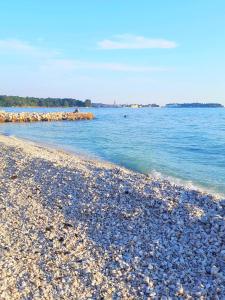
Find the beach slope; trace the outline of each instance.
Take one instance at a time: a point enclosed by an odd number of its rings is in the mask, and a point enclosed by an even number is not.
[[[170,298],[189,299],[223,299],[225,295],[225,219],[225,201],[203,193],[175,185],[165,180],[157,180],[145,175],[133,172],[108,163],[91,160],[10,137],[0,136],[0,291],[0,299],[131,299],[166,299]]]

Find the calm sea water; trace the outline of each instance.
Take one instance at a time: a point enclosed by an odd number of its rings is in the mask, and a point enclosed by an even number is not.
[[[0,133],[24,138],[48,144],[56,145],[65,149],[83,153],[104,159],[141,172],[159,174],[177,179],[189,184],[193,183],[194,185],[225,194],[225,109],[212,109],[208,108],[182,109],[155,108],[137,109],[123,108],[119,109],[87,109],[93,111],[96,117],[95,121],[61,122],[44,123],[0,124]],[[32,109],[4,108],[6,111],[57,111],[64,110],[69,111],[74,109]],[[126,113],[127,118],[123,118]]]

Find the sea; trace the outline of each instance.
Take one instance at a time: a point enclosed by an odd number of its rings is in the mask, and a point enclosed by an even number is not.
[[[92,111],[96,118],[92,121],[76,121],[23,123],[8,123],[0,124],[0,133],[11,136],[28,139],[43,144],[58,147],[79,154],[112,162],[130,169],[157,177],[169,179],[179,184],[183,184],[225,196],[225,108],[141,108],[137,109],[127,108],[84,108],[79,111]],[[2,110],[13,112],[29,111],[34,112],[73,111],[73,108],[0,108]]]

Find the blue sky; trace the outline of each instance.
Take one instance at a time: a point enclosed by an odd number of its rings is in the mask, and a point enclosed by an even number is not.
[[[81,99],[89,98],[98,102],[111,103],[115,101],[119,103],[161,103],[191,101],[220,102],[225,104],[225,0],[190,0],[186,1],[174,0],[88,0],[82,1],[62,0],[41,0],[37,1],[19,0],[9,0],[0,2],[0,94],[47,97],[71,97]]]

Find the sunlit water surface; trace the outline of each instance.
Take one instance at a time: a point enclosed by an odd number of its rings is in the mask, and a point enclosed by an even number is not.
[[[159,174],[177,179],[188,184],[192,184],[213,191],[225,194],[225,109],[197,108],[193,109],[181,108],[175,109],[157,108],[135,109],[124,108],[118,109],[87,109],[95,114],[96,119],[92,121],[84,121],[44,122],[15,124],[10,123],[0,124],[0,133],[28,139],[46,144],[55,145],[64,149],[86,154],[104,159],[140,172]],[[28,108],[2,108],[8,111],[72,111],[72,108],[65,109],[57,108],[52,109]]]

